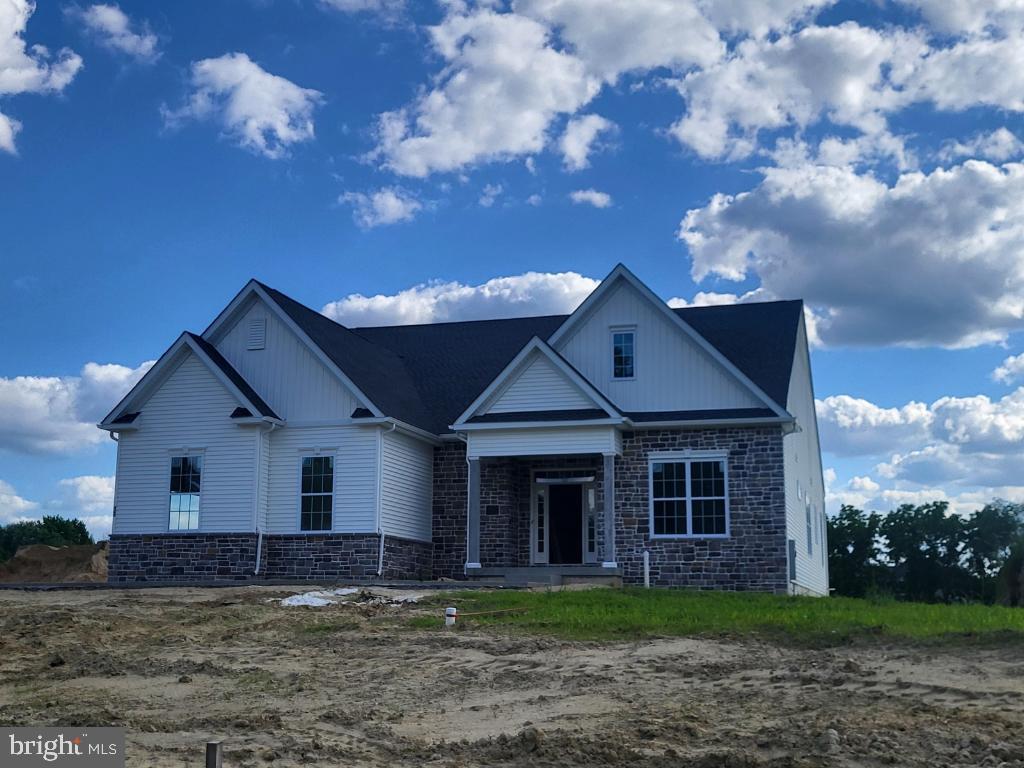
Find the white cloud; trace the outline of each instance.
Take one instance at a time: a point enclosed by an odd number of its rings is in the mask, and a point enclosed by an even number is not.
[[[741,42],[730,56],[719,64],[690,73],[675,83],[687,103],[687,112],[671,129],[672,134],[702,157],[737,159],[748,155],[756,149],[760,130],[809,126],[825,116],[835,124],[853,127],[870,134],[886,131],[884,114],[907,100],[893,81],[927,49],[921,39],[905,31],[879,31],[848,22],[834,27],[810,27],[777,39],[752,39]]]
[[[353,218],[360,227],[368,229],[383,225],[393,224],[412,220],[423,207],[421,203],[405,190],[397,187],[385,187],[369,194],[348,192],[339,197],[339,202],[353,206]]]
[[[93,515],[100,513],[109,513],[112,509],[114,498],[114,490],[115,480],[114,476],[102,476],[88,475],[64,479],[60,480],[60,485],[70,492],[72,501],[76,508],[81,511]]]
[[[488,208],[493,206],[498,197],[502,194],[503,188],[501,184],[486,184],[478,201],[480,206]]]
[[[961,347],[1001,341],[1024,324],[1024,200],[1024,165],[1012,164],[997,167],[977,160],[947,169],[903,174],[890,186],[869,174],[859,174],[849,167],[808,166],[764,169],[764,181],[751,191],[737,195],[716,194],[705,207],[688,211],[678,233],[693,257],[692,276],[699,281],[712,274],[736,281],[757,274],[765,297],[803,297],[818,314],[818,333],[826,344],[898,344]]]
[[[453,171],[479,162],[535,154],[546,146],[548,126],[558,114],[573,113],[596,95],[601,83],[594,77],[587,74],[581,60],[550,47],[548,31],[542,24],[518,15],[480,11],[467,15],[452,15],[430,30],[434,48],[447,64],[435,86],[421,94],[409,108],[381,114],[378,127],[378,147],[372,156],[382,158],[385,166],[400,175],[423,177],[435,171]]]
[[[556,273],[528,272],[520,275],[494,278],[478,285],[438,281],[420,284],[392,295],[365,296],[361,294],[353,294],[325,306],[321,313],[349,327],[422,323],[570,313],[597,287],[599,281],[574,272]]]
[[[939,154],[940,159],[947,161],[962,157],[981,158],[1001,162],[1014,158],[1019,158],[1024,152],[1024,143],[1013,133],[1004,127],[992,131],[980,133],[964,141],[950,141],[945,144]]]
[[[529,205],[536,207],[542,204],[542,199],[541,195],[534,193],[529,196],[526,201]]]
[[[67,48],[61,48],[54,57],[45,46],[37,44],[28,47],[24,39],[27,24],[35,9],[35,4],[29,0],[3,0],[0,4],[0,97],[29,93],[60,93],[69,85],[83,66],[82,58]],[[0,149],[12,154],[16,153],[15,138],[21,127],[20,122],[0,112]]]
[[[86,364],[79,376],[69,377],[22,376],[10,378],[0,378],[0,451],[35,454],[69,454],[95,445],[107,439],[106,434],[94,426],[143,375],[154,362],[149,361],[134,369],[117,365]]]
[[[647,70],[658,67],[681,69],[694,65],[705,66],[714,62],[724,53],[725,47],[714,25],[703,16],[695,3],[688,0],[631,0],[627,3],[616,0],[516,0],[514,7],[516,11],[558,29],[562,38],[585,64],[588,70],[606,81],[614,81],[622,72]]]
[[[324,7],[347,13],[366,13],[375,14],[387,18],[394,18],[400,15],[405,9],[405,0],[319,0]]]
[[[813,16],[825,8],[835,4],[836,0],[698,0],[699,5],[709,20],[721,30],[738,33],[748,33],[760,38],[772,31],[785,30],[800,21],[812,20]]]
[[[592,189],[572,191],[569,196],[574,204],[586,204],[591,205],[597,208],[607,208],[611,206],[613,202],[610,194]]]
[[[993,380],[1006,384],[1010,384],[1024,378],[1024,353],[1007,357],[992,373]]]
[[[36,502],[28,500],[18,495],[14,487],[9,483],[0,478],[0,525],[31,519],[29,514],[35,511],[40,505]]]
[[[898,408],[883,408],[863,399],[855,398],[848,395],[835,395],[817,401],[816,407],[823,450],[836,455],[877,455],[917,446],[928,439],[934,415],[924,403],[912,402]]]
[[[217,58],[207,59],[192,63],[191,84],[194,89],[186,104],[176,110],[162,109],[166,125],[173,127],[186,120],[216,119],[228,135],[241,146],[271,159],[286,157],[290,145],[314,139],[313,111],[322,100],[322,94],[315,90],[301,87],[286,79],[267,72],[243,53],[230,53]]]
[[[1024,2],[1020,0],[899,0],[902,4],[917,9],[928,23],[939,32],[956,35],[975,35],[990,31],[1019,31],[1024,24]]]
[[[158,40],[145,23],[136,24],[115,4],[95,4],[83,9],[74,9],[69,12],[107,48],[124,53],[144,62],[154,62],[162,55],[157,49]]]
[[[587,168],[590,164],[590,154],[595,148],[595,143],[600,134],[614,130],[616,126],[613,122],[597,114],[589,114],[578,118],[574,118],[569,121],[563,134],[559,141],[559,146],[566,169],[572,172]]]

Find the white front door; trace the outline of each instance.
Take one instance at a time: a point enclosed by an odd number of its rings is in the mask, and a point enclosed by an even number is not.
[[[549,517],[549,501],[548,486],[534,483],[531,507],[531,559],[534,564],[547,564],[549,560],[550,532]]]

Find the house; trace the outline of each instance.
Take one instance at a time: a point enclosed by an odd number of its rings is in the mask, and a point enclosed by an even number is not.
[[[183,333],[99,426],[118,440],[114,516],[108,576],[112,582],[271,579],[311,579],[611,576],[630,582],[656,585],[828,594],[823,483],[803,305],[792,301],[672,309],[621,264],[571,315],[348,329],[260,282],[251,280],[202,334]]]

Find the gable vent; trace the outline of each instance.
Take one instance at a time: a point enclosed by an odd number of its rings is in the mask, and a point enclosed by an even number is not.
[[[249,320],[248,329],[247,350],[261,350],[265,348],[266,338],[266,317],[262,318],[254,318]]]

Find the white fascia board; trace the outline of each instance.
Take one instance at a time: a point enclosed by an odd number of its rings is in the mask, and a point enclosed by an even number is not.
[[[618,409],[593,386],[577,372],[548,344],[535,335],[491,382],[460,416],[456,419],[455,424],[461,430],[466,421],[471,418],[497,393],[510,377],[518,372],[520,367],[530,354],[536,351],[544,356],[564,374],[567,378],[612,418],[620,415]]]
[[[587,316],[605,297],[619,279],[624,280],[632,286],[676,326],[776,414],[780,417],[790,417],[789,413],[771,398],[731,362],[713,345],[680,317],[659,297],[627,268],[620,262],[600,284],[548,339],[548,343],[553,347]]]
[[[215,345],[222,330],[236,313],[245,305],[250,296],[256,295],[266,304],[279,320],[285,324],[318,359],[330,371],[378,418],[385,415],[366,395],[323,351],[262,288],[255,280],[251,279],[239,293],[202,334],[202,338]]]
[[[462,423],[452,425],[448,428],[461,432],[488,430],[501,430],[535,428],[556,427],[621,426],[633,428],[632,423],[624,417],[616,417],[614,418],[587,420],[537,421],[521,422],[496,422]]]
[[[117,404],[104,418],[98,425],[102,429],[109,429],[115,415],[120,414],[131,403],[137,400],[152,388],[155,389],[161,382],[166,371],[180,352],[187,344],[187,334],[183,332],[160,357],[156,362],[136,384]]]
[[[429,443],[433,445],[439,445],[441,440],[439,436],[403,421],[388,417],[373,417],[375,418],[357,419],[352,420],[348,423],[355,426],[369,426],[378,427],[384,425],[394,425],[397,431]]]

